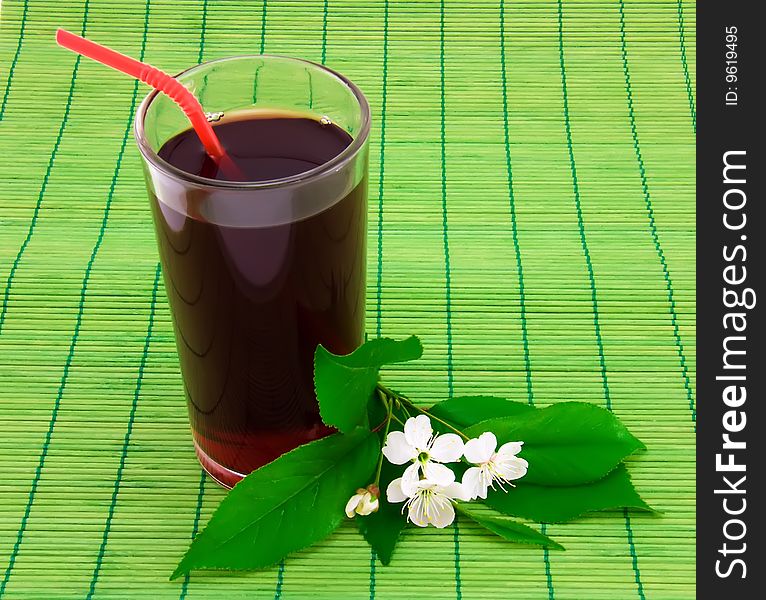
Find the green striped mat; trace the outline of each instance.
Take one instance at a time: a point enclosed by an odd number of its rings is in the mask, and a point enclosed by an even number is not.
[[[364,1],[350,0],[215,1],[211,0],[4,0],[0,33],[0,396],[0,597],[5,598],[376,598],[669,599],[694,597],[695,284],[694,279],[695,4],[687,1],[621,0]],[[565,553],[508,545],[462,520],[451,529],[407,532],[391,567],[377,566],[351,522],[327,540],[265,572],[232,576],[197,572],[184,582],[166,580],[194,533],[205,523],[224,492],[200,474],[188,433],[186,411],[140,165],[130,128],[137,103],[146,90],[121,76],[55,47],[53,32],[60,25],[175,72],[202,59],[265,51],[323,61],[356,80],[371,100],[375,117],[371,158],[367,331],[394,336],[421,334],[427,350],[422,361],[387,373],[391,381],[426,402],[467,393],[495,394],[540,405],[576,399],[609,406],[650,448],[630,463],[638,490],[664,515],[597,514],[566,525],[538,526],[568,547]]]

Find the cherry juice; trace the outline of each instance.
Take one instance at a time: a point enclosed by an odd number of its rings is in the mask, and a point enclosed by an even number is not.
[[[317,198],[326,208],[311,216],[281,223],[255,226],[235,223],[223,225],[192,211],[180,212],[154,196],[152,207],[195,443],[202,465],[219,481],[229,487],[246,474],[299,445],[331,433],[320,419],[313,383],[313,354],[319,343],[335,353],[349,353],[362,342],[365,286],[366,183],[364,179],[347,194],[330,202]],[[338,126],[309,117],[261,113],[220,122],[214,130],[246,181],[259,183],[305,173],[337,157],[352,141],[352,137]],[[207,156],[195,133],[189,129],[166,141],[158,155],[181,171],[220,181],[228,179]],[[260,201],[254,192],[252,202]]]

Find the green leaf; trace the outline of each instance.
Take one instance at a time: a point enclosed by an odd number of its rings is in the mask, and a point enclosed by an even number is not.
[[[654,510],[642,500],[632,485],[628,472],[624,465],[620,465],[605,477],[595,482],[575,486],[555,487],[526,484],[520,479],[516,487],[508,489],[507,493],[500,490],[490,491],[485,501],[486,505],[506,515],[549,523],[557,523],[569,521],[589,512],[620,508],[630,508],[648,511]]]
[[[337,434],[301,446],[250,474],[233,488],[223,500],[205,528],[194,540],[171,577],[175,579],[195,569],[251,570],[270,566],[288,554],[315,543],[330,534],[345,517],[343,511],[345,504],[356,489],[368,484],[376,464],[379,448],[377,436],[360,428],[347,435]]]
[[[506,516],[479,504],[469,504],[460,502],[455,506],[458,512],[465,515],[492,532],[509,541],[522,544],[540,545],[556,549],[565,550],[562,546],[547,536],[530,527],[516,521]]]
[[[464,428],[492,418],[514,416],[535,411],[535,407],[527,403],[512,401],[504,398],[489,396],[462,396],[448,399],[438,403],[429,409],[430,414],[447,421],[459,428]]]
[[[564,486],[577,485],[599,480],[611,471],[627,456],[644,446],[612,413],[593,404],[580,402],[563,402],[546,408],[512,416],[487,420],[467,428],[464,432],[470,437],[476,437],[485,431],[491,431],[497,436],[499,444],[511,441],[524,441],[524,446],[520,455],[529,462],[529,471],[520,482],[552,486]]]
[[[315,388],[322,420],[329,426],[335,427],[342,432],[347,433],[357,426],[367,426],[367,403],[377,384],[379,371],[383,365],[410,361],[420,358],[423,349],[419,339],[415,335],[400,341],[387,338],[378,338],[365,343],[352,353],[344,356],[335,355],[320,345],[316,349],[314,361],[315,367]]]
[[[401,510],[403,505],[389,503],[385,496],[388,485],[391,481],[400,475],[401,468],[384,461],[381,476],[380,486],[381,490],[381,498],[378,511],[367,516],[356,516],[355,520],[360,531],[375,552],[378,559],[386,566],[390,563],[392,555],[401,533],[406,524],[406,517]]]

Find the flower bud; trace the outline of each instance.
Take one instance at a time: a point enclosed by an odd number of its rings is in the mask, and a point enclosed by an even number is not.
[[[345,510],[347,517],[352,518],[357,514],[365,516],[377,511],[379,507],[379,490],[378,486],[374,484],[370,484],[366,489],[362,488],[357,489],[355,494],[349,500],[346,505]]]

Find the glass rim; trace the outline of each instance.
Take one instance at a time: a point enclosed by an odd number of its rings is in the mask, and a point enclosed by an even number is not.
[[[157,90],[150,91],[138,107],[134,124],[134,136],[138,147],[145,160],[166,174],[185,181],[208,187],[232,189],[266,189],[310,181],[319,177],[329,171],[338,169],[350,162],[363,147],[368,138],[371,124],[369,103],[360,89],[347,77],[321,64],[304,59],[271,54],[236,55],[199,63],[180,72],[173,77],[178,78],[214,64],[246,59],[276,59],[311,66],[327,73],[352,92],[361,110],[361,126],[358,134],[344,150],[332,159],[307,171],[286,177],[259,181],[225,181],[199,176],[176,167],[159,156],[149,143],[145,134],[144,120],[151,103],[162,93]]]

